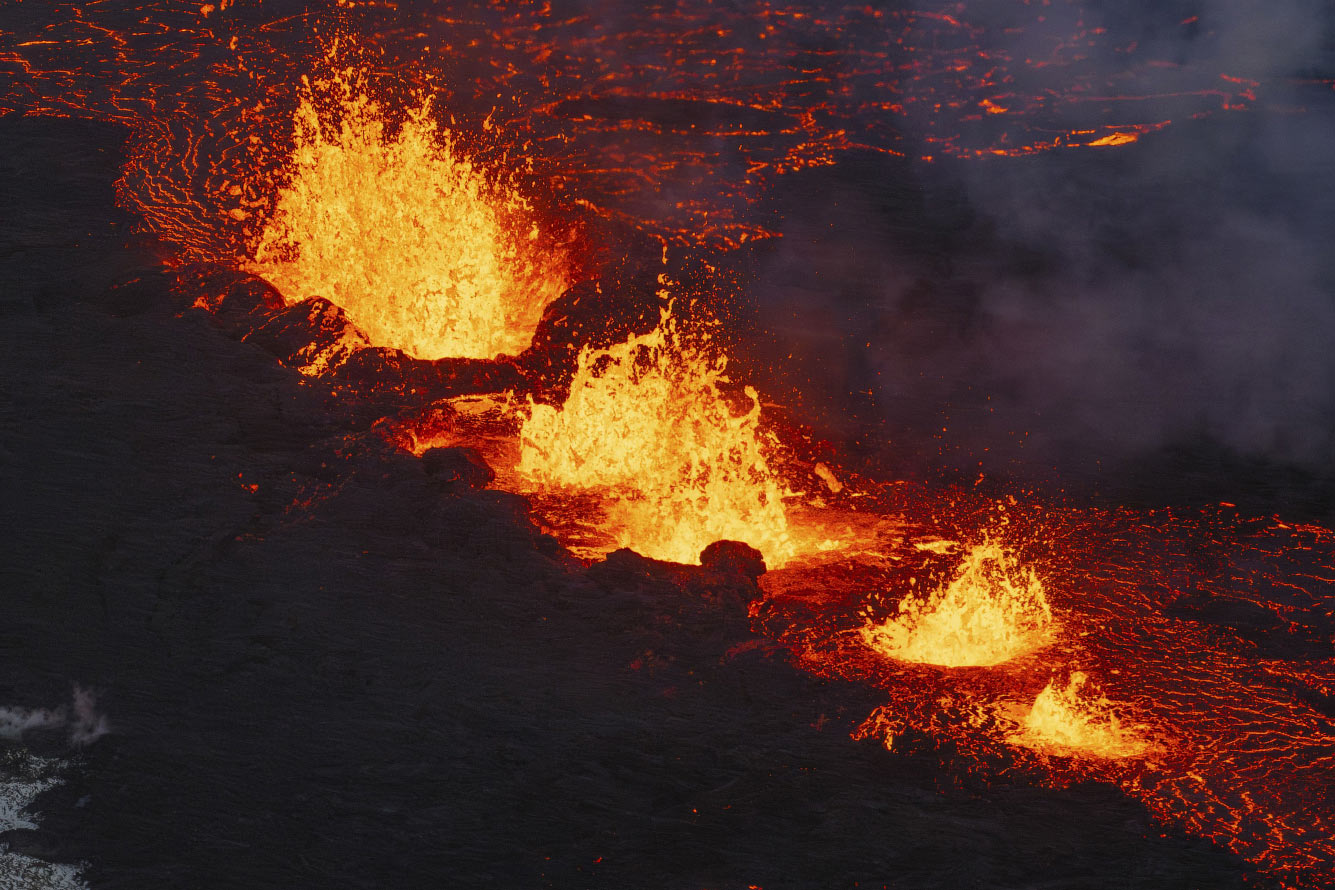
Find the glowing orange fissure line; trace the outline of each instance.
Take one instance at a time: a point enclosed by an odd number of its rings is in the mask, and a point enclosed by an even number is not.
[[[585,487],[602,492],[606,525],[621,544],[661,558],[693,563],[704,545],[727,536],[757,545],[776,566],[799,552],[783,504],[789,493],[767,462],[770,443],[759,423],[759,396],[747,389],[752,408],[736,416],[718,386],[727,383],[722,357],[683,336],[667,314],[656,331],[603,350],[585,350],[579,358],[570,398],[559,408],[531,404],[522,418],[520,473],[538,488]],[[924,601],[906,597],[897,618],[862,628],[865,644],[889,657],[947,666],[1000,665],[1044,646],[1052,634],[1052,613],[1033,574],[1019,568],[998,545],[983,544],[968,553],[954,581]],[[280,239],[303,234],[302,249],[321,234],[313,221],[300,215],[309,209],[300,190],[351,181],[371,169],[371,190],[386,188],[380,180],[397,168],[427,168],[450,183],[441,191],[477,201],[460,212],[467,223],[470,211],[495,205],[486,178],[470,179],[475,169],[427,124],[425,103],[394,139],[385,136],[378,109],[362,95],[353,95],[339,129],[331,131],[309,106],[299,110],[299,150],[292,184],[279,203],[287,229],[267,228],[256,252],[256,264],[270,263],[271,278],[288,261]],[[1009,742],[1028,747],[1070,749],[1105,758],[1137,757],[1145,744],[1122,725],[1107,699],[1090,695],[1087,675],[1075,670],[1064,688],[1054,681],[1039,692]],[[1093,146],[1122,144],[1166,123],[1118,129],[1086,144]],[[410,446],[418,452],[445,440],[413,435]],[[329,363],[328,356],[312,356],[311,368]],[[490,239],[505,249],[503,233]]]
[[[1259,840],[1254,836],[1222,837],[1221,842],[1234,847],[1253,857],[1253,861],[1270,861],[1275,858],[1275,849],[1267,845],[1272,843],[1295,844],[1292,837],[1303,837],[1302,832],[1292,830],[1288,823],[1277,817],[1272,820],[1271,815],[1265,811],[1265,804],[1256,802],[1256,796],[1250,789],[1234,795],[1244,802],[1246,816],[1262,816],[1267,822],[1267,831],[1273,831],[1273,836],[1268,836]],[[91,91],[77,92],[77,88],[71,87],[65,96],[33,100],[26,110],[30,113],[52,113],[64,115],[86,111],[90,100]],[[1054,704],[1061,704],[1065,698],[1074,698],[1078,700],[1082,695],[1087,700],[1093,696],[1089,692],[1092,682],[1075,683],[1075,673],[1065,682],[1054,678],[1045,691],[1050,702]],[[32,77],[46,76],[54,80],[78,76],[81,72],[65,67],[40,70],[39,66],[30,63],[17,53],[8,53],[5,59]],[[110,103],[113,112],[103,112],[112,114],[119,120],[130,122],[141,119],[128,109],[137,101],[153,104],[147,100],[138,100],[113,96]],[[1292,731],[1279,732],[1275,731],[1272,739],[1262,739],[1266,751],[1276,750],[1288,744],[1287,739],[1306,738],[1300,732]],[[1221,838],[1220,829],[1217,824],[1212,828],[1207,824],[1212,817],[1198,813],[1190,814],[1189,824],[1208,836]],[[1169,804],[1163,796],[1157,797],[1147,793],[1140,795],[1146,799],[1153,812],[1162,815],[1174,815]],[[1234,820],[1226,829],[1237,834],[1243,831],[1236,826],[1245,811],[1234,804],[1224,806],[1224,817]],[[1312,861],[1321,861],[1322,851],[1329,849],[1327,841],[1327,846],[1312,852],[1312,847],[1308,846],[1307,851],[1282,851],[1291,862],[1298,857],[1317,857]],[[837,148],[840,143],[831,137],[827,137],[822,129],[819,138],[813,137],[811,145],[827,148]],[[972,151],[967,148],[961,148],[958,143],[962,141],[962,137],[955,135],[940,150],[968,154]],[[177,196],[168,188],[163,188],[160,183],[153,183],[149,187],[154,189],[160,200],[171,200]],[[1049,150],[1072,144],[1059,137],[1033,150]],[[757,158],[767,165],[767,170],[784,170],[786,160],[772,160],[767,158]],[[119,35],[110,30],[89,22],[89,26],[109,35],[117,44],[122,44],[126,41]],[[760,101],[758,107],[782,107],[784,102],[780,99],[767,97]],[[278,22],[294,21],[301,17],[287,17],[276,22],[259,26],[258,31],[274,30]],[[693,231],[694,222],[683,224],[678,221],[674,223],[677,232],[684,233]],[[1102,139],[1118,139],[1121,132],[1138,132],[1132,128],[1103,136]],[[1044,709],[1038,707],[1038,698],[1044,695],[1040,693],[1029,712],[1038,711],[1041,717]],[[198,149],[200,142],[192,136],[189,149],[192,153]],[[1269,702],[1268,707],[1277,708],[1285,706],[1283,701],[1276,699]],[[1319,684],[1327,681],[1312,680],[1314,690],[1329,689],[1329,685],[1323,687]],[[414,447],[421,448],[430,440],[427,436],[416,441]],[[117,65],[128,65],[127,56],[121,55],[117,57]],[[1243,851],[1243,845],[1253,842],[1260,843],[1259,853],[1256,846]],[[1210,546],[1224,546],[1219,540],[1207,539]],[[1019,723],[1042,723],[1040,719],[1036,718],[1032,721],[1023,718]],[[1106,101],[1110,98],[1115,99],[1126,99],[1132,97],[1101,97],[1098,101]],[[1224,80],[1236,83],[1239,81],[1226,75],[1220,75]],[[1072,97],[1073,101],[1092,101],[1087,97]],[[1022,107],[1027,100],[1022,96],[1015,104]],[[1319,529],[1319,533],[1327,537],[1321,540],[1328,540],[1329,531]],[[702,202],[702,206],[706,212],[718,214]],[[1192,780],[1204,783],[1205,779],[1193,774]],[[76,43],[70,41],[70,45],[87,45],[87,39]],[[1090,716],[1084,721],[1098,723],[1097,717]],[[1253,740],[1263,734],[1259,731],[1250,733]],[[1210,91],[1210,95],[1226,95],[1226,92]],[[1254,101],[1247,93],[1241,93],[1242,98]],[[1004,146],[996,149],[1004,153],[1011,150]],[[1084,135],[1094,135],[1105,130],[1100,129]],[[202,238],[206,236],[190,234],[191,238]],[[1328,86],[1335,86],[1335,82],[1323,81]],[[1200,95],[1200,93],[1182,93],[1177,95]],[[629,172],[633,175],[641,173],[638,169]],[[83,11],[78,11],[78,18],[84,17]],[[1314,528],[1294,525],[1290,528]],[[1073,693],[1071,688],[1074,683],[1078,688]],[[749,88],[743,85],[736,88],[744,90]],[[976,149],[980,153],[985,153],[987,149]],[[1201,767],[1201,773],[1209,777],[1205,770]],[[1233,754],[1231,749],[1227,756],[1231,758]],[[512,41],[516,45],[520,45],[521,41]],[[29,86],[35,94],[37,88]],[[687,236],[683,235],[681,240],[687,240]],[[1098,702],[1099,698],[1093,697],[1094,702]],[[958,21],[947,23],[958,25]],[[998,667],[996,671],[1000,672],[1003,668]],[[153,101],[157,101],[159,97],[155,96]],[[1118,585],[1126,583],[1119,580]],[[1323,577],[1322,582],[1330,579]],[[629,171],[622,170],[623,175]],[[626,211],[609,211],[609,213]],[[1258,792],[1265,789],[1256,788]],[[1053,741],[1047,744],[1058,744]],[[198,54],[190,56],[194,59]],[[753,161],[758,159],[748,158]]]

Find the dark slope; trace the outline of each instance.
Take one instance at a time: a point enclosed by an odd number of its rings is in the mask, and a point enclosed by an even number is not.
[[[0,548],[0,704],[38,706],[64,700],[73,681],[95,688],[113,731],[83,752],[67,786],[45,795],[41,831],[11,834],[0,841],[50,858],[86,860],[93,887],[644,887],[1239,887],[1237,863],[1198,841],[1161,835],[1138,806],[1101,787],[1053,791],[953,774],[932,759],[894,756],[846,734],[877,702],[860,690],[827,686],[786,665],[782,653],[754,643],[741,605],[753,590],[749,579],[651,564],[624,553],[586,571],[529,525],[519,497],[449,486],[362,432],[367,422],[251,345],[227,339],[202,311],[178,312],[145,247],[126,246],[127,221],[110,206],[117,133],[69,122],[5,120],[0,255]],[[134,275],[146,276],[131,288],[105,289]]]

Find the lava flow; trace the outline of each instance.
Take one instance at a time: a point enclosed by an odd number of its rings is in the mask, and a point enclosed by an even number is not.
[[[887,700],[854,733],[894,749],[935,750],[962,769],[998,774],[1020,769],[1046,785],[1093,779],[1113,783],[1165,823],[1210,838],[1248,860],[1284,886],[1303,887],[1335,857],[1329,796],[1335,789],[1335,724],[1331,723],[1335,662],[1330,656],[1329,588],[1335,581],[1335,541],[1328,530],[1262,521],[1243,522],[1228,512],[1188,515],[1120,510],[1053,510],[1033,505],[1009,508],[1011,537],[1025,527],[1025,563],[1041,578],[1053,618],[1047,644],[988,667],[942,668],[948,658],[928,648],[921,662],[870,648],[865,599],[869,579],[885,589],[904,589],[910,577],[966,575],[960,560],[944,560],[931,526],[907,521],[879,555],[848,555],[817,567],[796,563],[763,576],[764,599],[753,608],[763,629],[794,648],[800,663],[818,674],[863,683],[883,691]]]
[[[517,471],[538,486],[594,489],[603,493],[608,529],[617,542],[654,558],[694,563],[705,546],[719,539],[740,540],[760,549],[772,564],[782,564],[795,553],[783,504],[784,490],[768,459],[774,442],[761,425],[758,393],[749,386],[736,393],[725,373],[727,359],[711,345],[708,334],[688,334],[670,310],[664,310],[659,325],[651,332],[605,349],[582,349],[567,400],[560,408],[534,403],[520,430],[521,455]]]
[[[310,299],[308,319],[352,340],[300,345],[298,366],[318,373],[364,346],[394,347],[420,359],[513,356],[527,349],[545,308],[573,279],[563,241],[545,230],[533,194],[611,232],[722,253],[781,230],[762,200],[781,190],[780,178],[861,155],[970,161],[1069,150],[1119,151],[1181,122],[1265,104],[1264,84],[1201,64],[1157,57],[1155,46],[1113,42],[1075,0],[1019,4],[1005,29],[971,24],[968,2],[899,11],[758,1],[740,4],[627,4],[625,18],[553,13],[549,4],[485,4],[455,17],[441,4],[338,4],[342,15],[385,48],[376,70],[406,95],[434,95],[459,118],[446,127],[424,98],[393,114],[354,70],[310,78],[290,114],[294,82],[317,67],[310,15],[279,16],[248,5],[150,11],[116,3],[58,4],[66,13],[0,32],[0,111],[81,116],[126,125],[129,152],[119,196],[184,261],[240,266],[269,280],[290,304]],[[713,540],[738,539],[761,549],[769,565],[754,621],[807,671],[876,689],[886,701],[857,731],[894,749],[919,746],[984,776],[1019,771],[1041,784],[1094,779],[1112,784],[1163,821],[1215,841],[1291,887],[1321,878],[1335,860],[1335,662],[1330,653],[1335,544],[1328,530],[1126,510],[1030,510],[1036,544],[1021,556],[991,540],[952,560],[939,550],[938,495],[884,500],[818,471],[853,521],[875,527],[875,546],[828,548],[820,561],[805,561],[800,509],[777,463],[756,390],[731,382],[716,344],[666,313],[655,330],[600,349],[580,342],[566,401],[499,409],[515,427],[516,472],[498,465],[503,485],[566,503],[602,536],[586,558],[622,545],[656,558],[692,563]],[[476,442],[442,406],[404,434],[407,450]],[[540,390],[517,363],[493,363],[496,375],[458,393]],[[284,310],[257,298],[250,340]],[[893,615],[867,612],[877,594],[898,599]],[[419,390],[397,382],[399,401],[421,410]],[[496,127],[495,148],[464,138]],[[337,305],[365,336],[345,332]],[[1046,21],[1064,9],[1070,28]]]
[[[762,0],[730,5],[678,2],[626,6],[610,17],[547,4],[341,3],[292,15],[270,4],[109,4],[60,2],[0,33],[0,110],[112,119],[130,128],[131,161],[120,186],[123,200],[161,236],[194,257],[232,259],[248,247],[228,191],[284,163],[290,104],[292,87],[323,52],[311,35],[349,30],[383,50],[374,70],[413,90],[434,92],[470,135],[492,125],[505,136],[480,154],[526,158],[524,175],[562,204],[617,224],[627,221],[683,243],[732,246],[778,234],[781,221],[761,215],[757,207],[784,177],[866,152],[916,158],[992,158],[1071,150],[1110,151],[1186,120],[1236,112],[1266,103],[1268,84],[1097,26],[1098,11],[1077,0],[1014,4],[1003,27],[984,25],[995,10],[942,0],[900,8]],[[1189,34],[1197,25],[1172,20],[1164,28]]]
[[[387,122],[384,108],[367,96],[365,78],[349,67],[324,80],[306,83],[295,117],[295,147],[291,168],[253,248],[252,270],[270,280],[291,302],[321,295],[342,308],[373,344],[397,348],[417,358],[463,357],[490,358],[500,353],[517,354],[527,347],[545,307],[567,286],[561,252],[545,240],[528,204],[511,185],[490,176],[464,156],[452,133],[437,126],[429,98],[408,112],[395,131]]]

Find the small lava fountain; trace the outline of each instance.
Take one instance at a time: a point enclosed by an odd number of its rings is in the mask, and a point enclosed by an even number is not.
[[[749,386],[733,396],[725,370],[726,358],[712,346],[707,334],[688,336],[668,309],[654,330],[605,349],[582,349],[568,398],[560,408],[534,403],[522,427],[519,472],[541,486],[596,489],[606,494],[608,524],[619,543],[653,558],[695,563],[704,547],[718,539],[741,540],[761,550],[772,566],[795,555],[783,501],[784,490],[767,457],[774,440],[761,426],[759,394]]]
[[[1124,724],[1114,711],[1112,702],[1094,690],[1086,673],[1073,670],[1065,687],[1059,687],[1055,681],[1049,683],[1037,696],[1030,711],[1023,721],[1023,729],[1013,740],[1025,746],[1044,749],[1057,748],[1080,754],[1109,758],[1133,757],[1146,753],[1148,747],[1145,741]]]
[[[368,96],[364,77],[350,67],[325,80],[305,80],[295,118],[295,151],[272,213],[255,239],[251,269],[271,281],[290,302],[321,295],[342,308],[373,344],[397,348],[417,358],[491,358],[499,353],[516,354],[528,346],[543,310],[567,286],[563,253],[547,244],[530,206],[514,187],[484,171],[463,154],[456,137],[433,121],[429,97],[408,111],[398,128],[392,127],[382,106]]]
[[[900,601],[898,615],[879,623],[870,620],[860,629],[864,642],[875,651],[900,660],[954,667],[995,665],[1042,646],[1053,621],[1042,583],[1030,568],[1021,567],[1014,556],[997,543],[986,541],[971,548],[951,582],[924,598],[909,594]]]

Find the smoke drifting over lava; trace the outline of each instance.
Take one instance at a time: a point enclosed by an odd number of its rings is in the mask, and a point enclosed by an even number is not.
[[[69,603],[95,618],[98,648],[76,675],[116,686],[127,732],[93,746],[96,820],[94,866],[133,875],[142,843],[117,843],[127,775],[171,775],[187,793],[145,782],[158,875],[190,844],[188,874],[253,869],[252,885],[298,886],[338,873],[357,883],[587,886],[609,850],[604,886],[631,886],[666,831],[687,837],[691,872],[654,875],[664,886],[781,884],[808,850],[851,864],[846,881],[807,865],[808,884],[885,884],[885,823],[911,830],[949,783],[965,789],[971,826],[986,795],[1097,783],[1143,819],[1126,830],[1139,850],[1155,828],[1207,838],[1229,876],[1243,867],[1297,889],[1335,861],[1328,804],[1332,783],[1332,535],[1327,529],[1233,511],[1232,503],[1180,511],[1062,500],[976,475],[1074,473],[1182,444],[1317,469],[1332,449],[1329,128],[1335,110],[1314,6],[998,2],[880,6],[807,3],[343,3],[337,6],[60,4],[61,22],[25,12],[0,34],[0,112],[116,123],[127,152],[117,197],[154,241],[150,260],[99,248],[133,272],[61,302],[46,257],[89,257],[61,243],[83,220],[43,223],[52,199],[28,194],[34,233],[0,244],[0,259],[39,284],[7,302],[15,395],[0,422],[33,473],[14,473],[22,654],[78,652]],[[777,772],[832,761],[874,800],[846,805],[819,775],[800,794],[770,797]],[[883,769],[904,762],[938,786],[905,803]],[[64,717],[12,710],[0,728],[26,738]],[[354,42],[362,74],[340,81],[325,47]],[[709,325],[688,331],[661,309],[671,299]],[[947,465],[972,484],[914,485]],[[921,885],[978,883],[939,869]],[[735,867],[734,839],[764,854]],[[929,861],[907,840],[899,864]],[[1029,866],[1047,884],[1065,865]]]
[[[783,241],[761,260],[760,286],[776,297],[763,311],[783,339],[797,339],[809,364],[795,376],[837,399],[836,393],[864,391],[864,403],[846,403],[903,448],[939,455],[964,471],[1058,473],[1069,480],[1176,449],[1291,465],[1324,475],[1335,446],[1335,360],[1328,346],[1335,331],[1335,188],[1331,16],[1323,3],[1205,3],[1089,5],[983,4],[968,11],[982,53],[1032,62],[1036,79],[1045,65],[1074,68],[1091,83],[1044,105],[1059,129],[1077,129],[1088,119],[1172,122],[1131,144],[1017,158],[905,163],[902,179],[866,183],[867,166],[778,200],[789,214]],[[1206,116],[1203,105],[1224,96],[1235,115]]]

